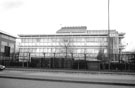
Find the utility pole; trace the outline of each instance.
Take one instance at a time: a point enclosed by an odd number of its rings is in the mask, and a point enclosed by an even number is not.
[[[108,65],[109,64],[108,68],[110,71],[110,0],[108,0],[108,63],[109,61]]]

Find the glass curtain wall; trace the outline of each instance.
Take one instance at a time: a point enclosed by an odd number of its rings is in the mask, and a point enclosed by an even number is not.
[[[27,37],[21,38],[21,43],[20,52],[25,53],[31,53],[31,56],[36,57],[36,56],[43,57],[45,52],[46,54],[46,56],[51,57],[55,56],[53,54],[55,53],[60,55],[56,55],[59,56],[63,56],[64,58],[65,53],[69,54],[73,53],[75,55],[73,56],[80,57],[78,56],[83,57],[84,57],[83,54],[86,53],[87,53],[89,57],[91,57],[96,58],[96,57],[98,53],[100,48],[103,48],[105,53],[107,52],[107,48],[106,50],[107,44],[107,39],[106,37],[102,37],[94,36],[95,37],[87,36],[80,36],[82,35],[76,36],[71,36],[73,35],[65,36],[58,36],[54,35],[56,36],[39,37]]]

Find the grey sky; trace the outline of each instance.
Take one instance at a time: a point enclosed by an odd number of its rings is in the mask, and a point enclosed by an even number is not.
[[[16,36],[18,34],[51,34],[56,32],[62,26],[87,26],[89,31],[90,30],[94,30],[99,29],[97,30],[107,29],[107,1],[109,0],[0,0],[0,30],[2,30]],[[126,33],[125,38],[122,43],[127,46],[126,50],[131,50],[135,49],[135,43],[133,39],[135,36],[134,32],[135,26],[134,27],[135,19],[135,15],[134,11],[135,5],[135,0],[110,0],[110,27],[111,29],[115,29],[120,32],[124,32]]]

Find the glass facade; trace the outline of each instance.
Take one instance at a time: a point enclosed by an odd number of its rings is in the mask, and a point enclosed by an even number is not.
[[[88,60],[89,59],[96,59],[99,52],[100,51],[102,50],[106,57],[108,53],[108,30],[86,30],[87,27],[62,27],[61,29],[56,32],[56,34],[46,35],[19,35],[19,38],[21,41],[19,48],[19,52],[21,53],[30,53],[30,57],[54,57],[54,55],[59,58],[64,57],[73,57],[76,59],[84,59],[84,54],[86,54]],[[124,48],[120,46],[121,44],[121,40],[125,34],[119,33],[115,30],[110,30],[110,39],[109,37],[110,45],[110,53],[113,54],[119,54],[121,49]],[[23,54],[22,54],[22,56],[26,56]]]
[[[34,53],[34,51],[37,52],[44,52],[48,50],[49,52],[50,50],[48,49],[55,49],[60,48],[65,45],[65,46],[74,48],[77,47],[75,48],[79,47],[84,49],[85,48],[92,47],[96,47],[105,46],[103,47],[107,46],[107,38],[95,38],[97,37],[93,38],[95,37],[90,38],[92,37],[87,38],[89,37],[80,38],[80,35],[79,37],[75,36],[74,39],[72,36],[68,36],[68,40],[67,38],[61,38],[60,40],[59,36],[57,39],[57,37],[52,35],[51,37],[47,38],[34,38],[36,39],[32,38],[22,38],[21,41],[22,39],[20,47],[25,47],[24,49],[26,48],[27,51],[27,52],[32,50]],[[28,47],[27,49],[26,47]],[[25,50],[24,52],[26,52]],[[35,47],[37,48],[34,48]],[[49,47],[51,48],[48,48]]]
[[[73,33],[69,34],[64,34],[63,36],[63,33],[51,35],[19,35],[21,40],[21,43],[19,47],[20,53],[30,53],[31,55],[31,57],[44,57],[44,53],[46,57],[53,57],[55,52],[57,57],[65,57],[65,55],[71,56],[71,53],[73,53],[73,56],[77,58],[77,57],[82,58],[83,58],[85,53],[87,54],[88,59],[95,58],[96,58],[98,54],[101,49],[103,50],[105,55],[107,56],[108,41],[108,37],[107,32],[103,30],[103,32],[102,34],[102,30],[98,31],[93,31],[92,29],[92,32],[91,32],[90,31],[86,33],[76,34]],[[120,47],[119,45],[122,38],[119,36],[118,32],[114,30],[113,32],[112,30],[112,36],[110,37],[111,49],[111,53],[117,53],[118,55]],[[92,33],[93,32],[94,32],[94,36]]]

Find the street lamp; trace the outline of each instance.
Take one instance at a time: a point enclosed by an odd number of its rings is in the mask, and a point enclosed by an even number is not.
[[[110,0],[108,0],[108,57],[109,67],[109,71],[110,69]]]

